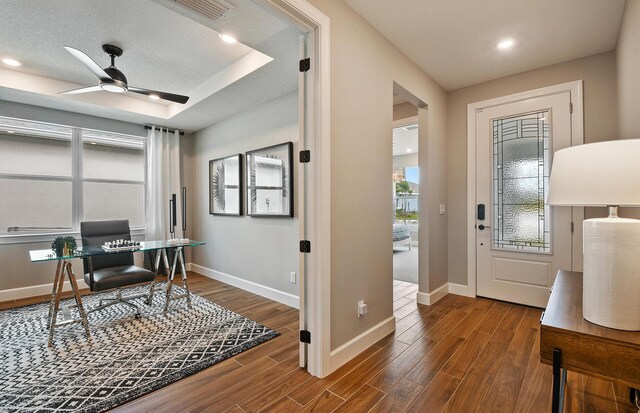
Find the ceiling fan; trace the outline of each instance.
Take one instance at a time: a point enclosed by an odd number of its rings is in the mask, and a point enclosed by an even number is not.
[[[64,46],[66,50],[88,68],[93,73],[100,79],[98,85],[61,92],[59,94],[76,94],[100,91],[105,91],[113,93],[119,93],[132,92],[148,96],[153,99],[162,99],[177,103],[184,104],[188,101],[189,97],[181,95],[129,86],[125,75],[115,67],[115,58],[123,55],[123,50],[117,46],[106,44],[101,48],[111,59],[111,65],[104,70],[86,54],[84,52],[68,46]]]

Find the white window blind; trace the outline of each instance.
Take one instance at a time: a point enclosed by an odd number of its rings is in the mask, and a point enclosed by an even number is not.
[[[132,228],[144,228],[146,205],[146,138],[9,118],[0,117],[0,237],[7,237],[40,234],[77,233],[82,220],[128,219]]]

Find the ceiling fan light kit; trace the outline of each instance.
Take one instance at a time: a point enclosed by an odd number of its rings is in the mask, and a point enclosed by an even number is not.
[[[103,69],[85,53],[77,49],[65,45],[66,50],[83,64],[99,78],[98,86],[93,86],[61,92],[61,94],[78,94],[99,91],[103,91],[122,94],[127,92],[131,92],[141,94],[148,96],[152,99],[161,99],[182,104],[184,104],[188,101],[189,97],[170,93],[129,86],[128,81],[123,72],[116,68],[115,63],[115,59],[123,54],[123,49],[114,45],[106,44],[102,46],[103,51],[111,57],[111,65]]]

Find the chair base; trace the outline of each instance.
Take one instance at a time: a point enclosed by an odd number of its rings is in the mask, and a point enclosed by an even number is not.
[[[101,299],[98,306],[94,308],[86,310],[87,314],[101,310],[113,305],[119,304],[123,304],[128,306],[136,310],[135,317],[137,319],[141,318],[141,314],[139,306],[130,302],[135,299],[142,298],[146,298],[145,304],[150,305],[152,304],[154,288],[155,282],[151,284],[149,294],[141,294],[127,297],[123,297],[121,289],[116,289],[116,296],[113,298],[109,298]]]

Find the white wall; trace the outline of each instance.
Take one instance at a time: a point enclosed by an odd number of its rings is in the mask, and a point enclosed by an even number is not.
[[[189,186],[194,188],[194,223],[192,237],[208,244],[193,250],[191,263],[298,297],[298,284],[290,284],[289,272],[298,272],[298,244],[299,240],[297,212],[294,207],[295,218],[255,218],[244,215],[240,217],[209,215],[209,160],[239,153],[243,154],[247,151],[290,141],[294,143],[294,160],[297,152],[298,130],[298,96],[295,92],[215,124],[196,133],[192,139],[191,153],[183,153],[183,161],[191,164],[193,181]],[[297,194],[294,174],[294,200],[297,200]],[[297,173],[298,162],[294,162],[293,172]],[[246,204],[243,209],[246,215]]]

